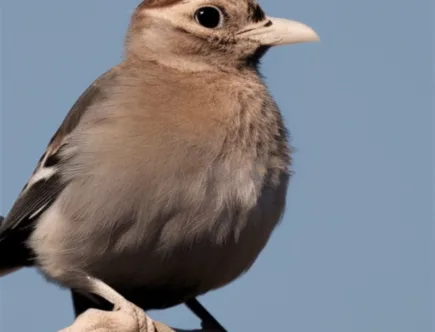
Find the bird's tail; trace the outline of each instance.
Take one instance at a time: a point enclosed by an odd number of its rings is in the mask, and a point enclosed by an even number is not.
[[[2,264],[0,263],[0,277],[2,277],[4,275],[8,274],[10,270],[8,269],[3,270],[1,267]],[[1,253],[3,251],[1,247],[2,247],[1,244],[1,240],[0,242],[0,262],[1,260],[1,259],[3,255]],[[2,216],[0,216],[0,227],[4,220],[4,217]]]
[[[0,277],[4,276],[13,272],[21,268],[21,266],[13,266],[11,259],[14,255],[14,252],[11,252],[8,241],[0,239]],[[5,218],[2,216],[0,216],[0,228]]]

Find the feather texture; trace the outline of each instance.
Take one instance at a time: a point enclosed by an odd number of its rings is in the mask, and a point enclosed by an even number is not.
[[[164,308],[188,301],[193,311],[204,312],[192,301],[197,296],[225,285],[244,274],[252,266],[281,219],[285,207],[291,160],[287,132],[280,111],[259,74],[258,62],[272,44],[261,44],[261,36],[273,43],[279,43],[287,27],[282,20],[275,26],[255,1],[216,0],[216,4],[201,0],[146,0],[136,8],[126,39],[124,59],[121,63],[98,78],[78,99],[49,143],[34,172],[0,227],[0,270],[35,264],[48,279],[72,290],[77,313],[93,305],[86,298],[92,290],[88,276],[105,282],[130,300],[146,309]],[[208,6],[203,12],[205,20],[219,18],[223,24],[214,30],[212,22],[201,23],[195,16],[200,6]],[[272,38],[273,29],[280,29],[276,38]],[[103,308],[106,303],[95,304]],[[15,254],[6,257],[7,251]]]

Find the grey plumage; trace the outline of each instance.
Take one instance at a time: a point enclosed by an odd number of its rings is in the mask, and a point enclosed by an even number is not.
[[[297,27],[292,37],[271,37],[270,26],[284,24],[266,17],[254,1],[215,0],[212,5],[222,9],[224,23],[220,29],[206,29],[189,16],[202,6],[209,6],[210,2],[198,0],[184,1],[143,1],[135,12],[126,40],[125,57],[120,64],[103,75],[80,97],[51,141],[34,173],[0,228],[0,268],[12,268],[32,264],[38,266],[47,278],[85,294],[91,291],[86,276],[98,278],[120,291],[141,289],[146,299],[146,289],[153,294],[147,308],[172,306],[229,283],[249,269],[267,242],[283,213],[291,161],[286,132],[280,112],[258,73],[257,62],[270,45],[315,40],[315,32],[299,24],[288,22],[288,28]],[[15,248],[25,245],[29,250],[25,263],[21,258],[3,265],[5,242]],[[24,243],[10,241],[25,230]]]

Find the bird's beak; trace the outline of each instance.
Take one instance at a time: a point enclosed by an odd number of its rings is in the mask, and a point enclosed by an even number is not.
[[[271,46],[319,41],[320,39],[317,33],[310,27],[302,23],[295,21],[280,18],[269,17],[265,18],[267,19],[253,25],[246,27],[237,34],[241,38],[245,38],[259,43],[264,46]]]

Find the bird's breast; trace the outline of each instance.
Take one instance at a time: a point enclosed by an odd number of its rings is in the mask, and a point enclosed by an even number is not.
[[[41,237],[40,253],[46,242],[60,247],[46,249],[70,269],[83,270],[114,285],[129,287],[148,285],[187,286],[202,293],[225,284],[238,277],[251,266],[267,242],[283,213],[287,186],[289,157],[281,118],[272,100],[251,93],[238,95],[240,100],[227,103],[225,109],[230,119],[211,117],[210,122],[198,123],[196,113],[182,112],[186,104],[172,100],[175,112],[168,106],[160,109],[158,114],[146,110],[142,112],[128,108],[104,121],[90,119],[82,125],[80,140],[76,139],[75,155],[69,159],[65,174],[70,182],[55,204],[59,215],[51,221],[49,212],[44,217],[44,224],[55,224],[60,231],[55,234],[45,227]],[[208,112],[223,110],[222,105],[215,109],[201,108],[201,118],[209,118]],[[199,110],[194,100],[190,100],[191,107]],[[214,105],[214,99],[210,97],[210,105]],[[57,241],[48,241],[55,236]]]

